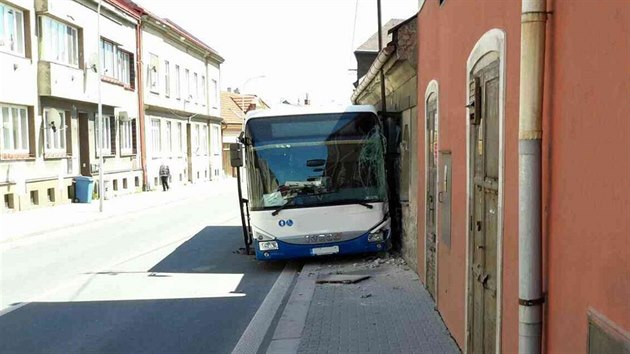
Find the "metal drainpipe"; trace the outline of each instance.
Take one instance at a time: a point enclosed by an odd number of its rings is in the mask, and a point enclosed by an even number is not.
[[[546,14],[546,0],[522,0],[521,30],[520,90],[519,127],[519,354],[540,353],[542,340],[542,308],[544,301],[544,295],[542,291],[542,253],[541,164],[542,116],[545,48]]]
[[[142,30],[144,21],[141,14],[136,27],[137,56],[136,83],[138,98],[138,110],[137,135],[139,131],[139,142],[136,140],[136,146],[139,146],[142,172],[143,186],[143,191],[148,190],[148,178],[147,171],[146,150],[145,127],[144,87],[143,62],[143,39]]]

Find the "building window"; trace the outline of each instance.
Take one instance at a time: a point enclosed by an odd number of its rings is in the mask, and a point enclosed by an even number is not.
[[[199,93],[199,89],[198,74],[196,73],[194,73],[194,99],[195,103],[198,103]]]
[[[213,149],[212,153],[216,156],[221,154],[221,146],[222,146],[219,127],[220,126],[214,125],[212,127],[212,134],[211,138]]]
[[[131,86],[131,75],[133,64],[132,55],[129,53],[121,49],[114,43],[104,39],[101,39],[101,60],[103,72],[103,76],[110,78],[125,84],[127,86]]]
[[[181,80],[180,67],[181,66],[177,65],[175,67],[175,89],[176,99],[181,99]]]
[[[172,123],[169,121],[167,121],[166,124],[166,143],[168,148],[168,152],[171,153],[173,152],[172,135]]]
[[[207,77],[203,76],[201,78],[201,102],[203,106],[206,106],[207,102],[206,85],[206,78]]]
[[[195,124],[194,126],[193,141],[193,149],[197,155],[199,154],[199,150],[200,146],[199,147],[200,137],[200,130],[199,125]]]
[[[149,69],[149,88],[151,92],[155,93],[159,93],[159,57],[153,54],[150,54]]]
[[[182,123],[180,122],[177,123],[176,138],[176,148],[177,148],[179,153],[183,152],[184,150],[184,148],[182,142],[182,136],[183,132],[182,127]]]
[[[17,9],[2,3],[0,3],[0,51],[8,52],[24,56],[25,53],[24,18],[23,12]]]
[[[212,79],[211,81],[210,92],[210,104],[212,108],[217,108],[218,106],[218,84],[216,80]]]
[[[156,153],[161,153],[161,127],[160,120],[158,119],[152,119],[151,121],[152,143],[153,152]]]
[[[43,16],[41,21],[42,27],[42,52],[41,56],[42,60],[54,62],[75,67],[79,67],[79,58],[78,29],[47,17]]]
[[[165,95],[166,97],[170,97],[170,65],[169,61],[164,60],[165,72]]]
[[[45,146],[46,152],[59,153],[66,153],[66,139],[65,112],[46,109],[44,110],[45,140]],[[57,114],[61,123],[58,125],[54,122],[58,119],[52,115]]]
[[[208,142],[208,129],[207,125],[204,125],[203,127],[201,141],[203,154],[206,155],[208,155],[208,147],[209,149]]]
[[[29,121],[26,107],[18,106],[0,105],[0,120],[2,124],[1,128],[2,132],[0,137],[1,141],[2,153],[20,153],[29,154]]]
[[[98,119],[95,120],[96,127],[95,132],[96,132],[97,146],[101,144],[100,151],[97,148],[97,156],[100,156],[100,152],[101,153],[105,156],[111,155],[115,154],[115,151],[112,151],[112,137],[116,137],[112,133],[112,125],[114,121],[113,117],[107,116],[103,116],[102,118],[103,122],[100,125]],[[103,131],[102,137],[99,133],[102,129]],[[94,115],[97,117],[99,115]]]
[[[184,85],[186,89],[185,96],[185,101],[190,101],[191,97],[190,78],[190,73],[189,69],[185,69],[184,84]]]
[[[121,154],[131,154],[133,149],[133,134],[132,121],[120,121],[120,138]]]

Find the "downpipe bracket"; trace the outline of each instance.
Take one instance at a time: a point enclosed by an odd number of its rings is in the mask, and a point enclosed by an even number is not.
[[[528,307],[541,305],[545,303],[546,301],[546,296],[544,295],[543,297],[535,299],[523,299],[519,298],[519,305]]]

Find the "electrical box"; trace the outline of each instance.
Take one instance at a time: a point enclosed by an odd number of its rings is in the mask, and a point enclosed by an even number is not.
[[[243,160],[242,145],[239,143],[234,143],[230,144],[230,156],[231,166],[234,167],[242,167],[243,165]]]

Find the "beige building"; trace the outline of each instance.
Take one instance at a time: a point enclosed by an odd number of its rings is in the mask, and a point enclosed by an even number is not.
[[[97,39],[97,2],[90,0],[62,1],[56,0],[13,0],[0,3],[3,28],[0,40],[0,69],[3,83],[0,87],[0,102],[2,118],[2,141],[0,145],[0,192],[4,198],[3,210],[21,210],[70,202],[73,198],[72,177],[98,175],[97,162],[99,154],[103,154],[107,195],[112,196],[137,191],[141,186],[141,169],[138,158],[134,119],[138,111],[134,61],[136,45],[136,20],[105,2],[102,6],[101,33],[107,34]],[[104,49],[101,58],[103,65],[102,92],[105,138],[102,146],[98,146],[95,119],[97,110],[99,77],[97,68],[99,44]]]
[[[207,181],[222,177],[221,144],[221,123],[219,91],[220,68],[223,58],[214,50],[169,20],[160,18],[145,11],[142,18],[144,97],[147,179],[148,189],[154,189],[159,183],[159,167],[163,161],[169,166],[171,173],[171,183],[176,185],[190,182]]]

